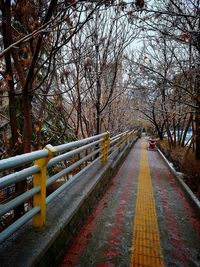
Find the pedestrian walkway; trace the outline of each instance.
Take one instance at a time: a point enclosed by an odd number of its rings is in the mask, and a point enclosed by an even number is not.
[[[165,266],[174,267],[193,267],[200,266],[200,220],[188,201],[185,195],[179,186],[163,161],[160,157],[157,151],[150,151],[146,150],[147,144],[145,139],[141,139],[135,145],[109,186],[105,194],[89,217],[86,223],[81,229],[74,241],[68,249],[59,267],[81,266],[86,267],[92,266],[103,267],[122,267],[135,266],[142,267],[146,266],[153,267],[161,267]]]

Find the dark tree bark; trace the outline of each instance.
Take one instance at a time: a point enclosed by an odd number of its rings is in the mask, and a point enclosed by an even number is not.
[[[11,51],[8,51],[5,55],[6,72],[7,82],[8,87],[9,91],[8,96],[9,94],[9,113],[11,132],[11,136],[10,149],[9,153],[13,156],[14,155],[21,154],[21,147],[19,144],[19,135],[17,127],[17,119],[16,114],[17,116],[16,103],[16,98],[14,90],[14,86],[13,75],[11,59]],[[2,13],[2,28],[3,40],[4,48],[5,48],[9,47],[11,38],[11,28],[10,1],[6,1],[6,4],[3,0],[1,1]],[[15,190],[16,194],[20,194],[24,189],[27,183],[23,181],[15,184]],[[23,204],[14,209],[14,215],[15,219],[18,219],[24,211],[24,207]]]
[[[5,55],[6,73],[8,90],[9,90],[8,94],[9,98],[9,113],[11,132],[11,139],[10,150],[10,154],[17,154],[16,148],[18,145],[18,141],[19,135],[17,129],[16,108],[16,102],[14,88],[13,75],[10,50]],[[6,49],[10,45],[9,40],[9,35],[11,26],[10,7],[10,1],[3,2],[5,1],[1,0],[2,14],[2,31],[4,48]]]
[[[200,103],[197,99],[197,108],[195,113],[195,117],[196,133],[196,151],[195,156],[197,160],[200,160]]]

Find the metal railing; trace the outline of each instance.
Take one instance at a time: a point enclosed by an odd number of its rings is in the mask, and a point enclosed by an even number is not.
[[[0,174],[5,173],[7,174],[0,178],[0,191],[13,185],[21,181],[31,181],[33,185],[30,189],[11,199],[0,205],[0,217],[10,213],[17,207],[26,203],[31,200],[33,203],[31,209],[27,211],[24,215],[10,225],[0,233],[0,242],[3,241],[20,228],[20,227],[31,219],[33,219],[33,227],[40,227],[44,225],[46,220],[46,211],[47,205],[73,182],[85,171],[98,161],[101,161],[101,164],[105,164],[110,157],[121,150],[126,144],[130,144],[134,139],[136,132],[134,131],[127,131],[111,138],[109,133],[104,133],[81,140],[53,147],[49,144],[42,150],[24,154],[6,159],[0,160]],[[49,195],[46,195],[47,189],[52,184],[74,171],[76,169],[76,173],[69,179],[60,186]],[[54,167],[63,162],[65,163],[61,169],[56,173],[49,171]],[[24,168],[18,171],[14,170],[19,167]],[[76,168],[80,168],[78,172]],[[67,165],[66,160],[68,160]],[[69,160],[71,161],[69,165]]]

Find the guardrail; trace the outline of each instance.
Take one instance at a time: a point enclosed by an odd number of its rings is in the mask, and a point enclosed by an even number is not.
[[[48,145],[42,150],[24,154],[6,159],[0,160],[0,173],[6,173],[6,175],[0,178],[0,191],[24,180],[32,181],[33,185],[30,189],[3,204],[0,204],[0,216],[4,216],[20,205],[24,205],[28,201],[33,200],[32,208],[26,212],[26,213],[0,233],[0,243],[6,239],[23,225],[31,219],[33,219],[33,227],[41,227],[45,224],[46,218],[46,210],[47,206],[51,201],[74,181],[78,177],[95,163],[100,160],[101,164],[105,164],[112,155],[123,148],[125,144],[128,144],[132,142],[136,133],[135,131],[127,131],[111,138],[108,132],[77,141],[61,145],[55,146]],[[78,171],[69,179],[54,191],[50,195],[46,196],[46,192],[48,187],[58,180],[69,174],[84,163],[86,165]],[[56,173],[50,176],[48,173],[51,168],[70,159],[74,161],[69,164],[65,164],[63,168]],[[20,167],[24,169],[15,172],[15,169]]]

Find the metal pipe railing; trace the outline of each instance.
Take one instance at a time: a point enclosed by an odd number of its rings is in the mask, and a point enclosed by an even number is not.
[[[89,144],[83,146],[79,148],[73,150],[64,154],[58,156],[50,160],[48,164],[47,163],[47,168],[49,168],[58,163],[61,161],[65,160],[72,157],[73,156],[79,153],[80,153],[85,150],[95,146],[96,145],[102,142],[103,139],[100,139],[100,140],[93,142]]]
[[[33,208],[0,233],[0,243],[7,238],[19,228],[31,219],[33,219],[33,226],[40,226],[44,225],[46,216],[46,205],[52,201],[64,190],[94,164],[99,161],[103,164],[107,162],[108,158],[118,151],[126,144],[131,143],[134,137],[134,131],[128,132],[127,131],[111,138],[109,137],[109,133],[104,133],[84,139],[53,147],[49,144],[42,150],[37,151],[2,160],[0,160],[0,172],[7,171],[11,169],[11,173],[0,178],[0,190],[16,184],[17,183],[28,178],[33,180],[33,187],[27,191],[5,203],[0,205],[0,216],[3,216],[17,207],[22,204],[33,198]],[[70,173],[87,161],[90,160],[91,162],[63,184],[56,190],[47,197],[46,196],[46,188],[64,176]],[[75,156],[83,152],[90,151],[88,154],[77,160],[69,166],[63,169],[57,173],[47,178],[47,170],[53,167],[57,164]],[[29,166],[19,171],[15,172],[13,168],[24,167],[27,163]],[[29,165],[34,163],[34,167]]]
[[[46,150],[38,150],[40,151],[36,151],[13,157],[6,159],[0,160],[0,172],[13,168],[15,168],[29,163],[41,158],[43,158],[48,156],[48,151]]]
[[[87,144],[89,142],[97,140],[106,135],[108,133],[104,133],[90,137],[80,140],[68,143],[69,144],[65,144],[53,147],[56,149],[57,153],[63,152],[72,148],[83,145]]]
[[[37,166],[32,166],[28,168],[26,168],[18,172],[13,173],[8,175],[1,178],[0,179],[0,189],[2,189],[8,186],[23,180],[28,177],[31,176],[36,173],[40,172],[40,168]]]
[[[58,173],[54,175],[48,179],[47,180],[47,187],[60,178],[69,173],[79,166],[86,161],[97,154],[98,153],[100,152],[101,148],[97,150],[96,150],[83,158],[79,160],[70,166],[66,168]]]
[[[84,168],[79,172],[72,177],[69,181],[61,186],[50,195],[47,197],[46,202],[48,204],[57,196],[62,192],[71,184],[86,171],[93,165],[102,158],[102,155],[101,155]]]
[[[2,242],[15,232],[22,226],[35,216],[37,214],[40,212],[40,207],[35,207],[31,209],[31,210],[21,217],[11,225],[3,231],[0,234],[0,243]]]
[[[26,201],[32,198],[35,194],[39,193],[41,189],[39,187],[36,187],[32,188],[24,193],[18,196],[7,203],[3,205],[0,206],[0,216],[4,215],[5,214],[9,211],[13,209]]]

